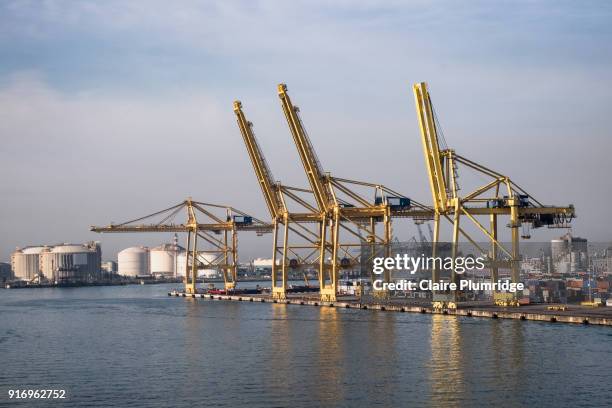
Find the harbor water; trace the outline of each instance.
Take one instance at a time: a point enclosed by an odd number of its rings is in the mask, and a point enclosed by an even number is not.
[[[303,407],[481,406],[540,407],[575,406],[609,406],[612,402],[612,329],[606,327],[485,319],[262,303],[230,302],[168,297],[166,293],[178,284],[101,287],[0,290],[0,405],[37,406],[35,401],[8,399],[9,389],[66,389],[66,399],[37,402],[56,406],[189,407],[196,406]]]

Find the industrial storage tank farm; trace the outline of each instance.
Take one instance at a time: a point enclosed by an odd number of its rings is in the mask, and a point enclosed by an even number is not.
[[[25,281],[31,281],[38,280],[58,283],[63,282],[79,282],[94,281],[99,278],[101,261],[101,249],[98,242],[90,242],[83,244],[72,244],[66,243],[47,246],[34,246],[16,250],[11,257],[13,270],[16,278]]]

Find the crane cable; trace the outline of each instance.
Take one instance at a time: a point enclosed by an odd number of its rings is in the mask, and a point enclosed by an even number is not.
[[[438,131],[439,135],[441,138],[442,146],[445,151],[448,148],[443,129],[441,125],[435,108],[432,102],[431,104],[432,110],[433,113],[435,126]]]

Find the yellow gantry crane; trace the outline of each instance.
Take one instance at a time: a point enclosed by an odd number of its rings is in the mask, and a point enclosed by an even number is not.
[[[319,245],[317,232],[312,228],[319,220],[319,214],[304,195],[312,196],[312,191],[300,188],[286,186],[275,180],[257,140],[253,128],[253,124],[247,120],[240,101],[234,101],[234,112],[255,173],[271,217],[273,237],[272,270],[272,295],[274,299],[285,299],[287,294],[288,269],[315,265],[319,262],[318,253]],[[280,277],[277,262],[279,254],[281,256]],[[282,227],[282,238],[279,246],[279,227]],[[287,204],[292,204],[297,210],[289,209]],[[308,281],[304,272],[305,280],[308,287]]]
[[[535,199],[508,177],[457,154],[454,150],[441,145],[438,126],[427,84],[423,82],[414,85],[413,89],[425,160],[434,208],[433,257],[440,238],[440,225],[442,218],[447,220],[453,225],[452,240],[452,256],[455,257],[460,236],[464,237],[482,252],[489,254],[493,283],[498,280],[498,267],[504,264],[498,259],[501,252],[510,260],[512,282],[520,282],[519,228],[526,225],[536,228],[544,226],[560,228],[566,228],[575,216],[573,205],[563,206],[546,206]],[[472,170],[488,179],[487,183],[464,195],[460,195],[457,180],[460,166]],[[504,247],[498,240],[498,220],[499,216],[508,216],[511,233],[511,248]],[[480,246],[472,235],[466,232],[461,223],[464,217],[483,233],[490,246],[488,251]],[[500,305],[518,305],[517,301],[507,294],[495,294],[495,302]],[[439,281],[438,272],[435,268],[432,272],[432,280]],[[457,277],[453,270],[452,281],[456,282]],[[484,224],[479,218],[488,217]],[[525,234],[524,239],[530,235]]]
[[[226,290],[231,290],[235,288],[237,281],[238,255],[238,231],[254,231],[259,235],[270,232],[272,228],[270,224],[266,223],[232,207],[195,201],[190,198],[180,203],[163,210],[132,220],[117,224],[113,224],[106,226],[92,226],[90,230],[98,233],[161,232],[187,232],[185,287],[186,293],[194,294],[197,290],[196,286],[198,268],[217,268],[222,272]],[[186,221],[177,224],[172,221],[182,212],[186,214]],[[202,242],[208,243],[208,249],[199,249]]]
[[[411,217],[417,219],[427,218],[433,216],[433,210],[380,184],[369,183],[335,177],[324,171],[301,120],[298,107],[293,105],[285,84],[279,84],[278,93],[285,116],[316,202],[320,220],[319,280],[321,301],[335,301],[338,288],[339,269],[359,261],[359,255],[353,255],[349,249],[357,247],[363,248],[364,243],[371,246],[371,256],[389,256],[392,237],[391,217]],[[384,282],[389,282],[390,275],[388,269],[383,276]],[[368,198],[356,189],[366,190],[372,195]],[[382,234],[377,233],[377,223],[382,223]],[[341,232],[352,238],[352,241],[341,237]]]
[[[352,251],[370,246],[370,258],[390,255],[393,218],[411,218],[418,224],[433,218],[432,257],[436,256],[437,245],[440,241],[440,224],[444,219],[452,224],[452,258],[456,257],[460,237],[464,237],[482,253],[489,253],[492,281],[497,282],[499,268],[510,265],[512,281],[516,283],[520,280],[519,227],[532,227],[566,228],[575,216],[574,206],[547,206],[536,200],[508,177],[457,154],[443,143],[426,83],[417,83],[413,88],[433,204],[432,209],[382,185],[335,177],[323,169],[300,117],[299,108],[293,105],[285,84],[278,84],[278,93],[283,111],[311,189],[286,186],[275,180],[255,136],[252,123],[247,120],[239,101],[234,101],[234,113],[271,217],[271,223],[265,223],[232,207],[194,201],[190,198],[169,208],[127,222],[101,227],[92,226],[91,230],[97,232],[187,232],[187,255],[185,285],[186,293],[195,293],[198,267],[216,267],[222,271],[226,290],[236,288],[238,258],[237,231],[254,231],[260,234],[273,232],[272,294],[275,299],[286,299],[288,269],[308,265],[317,267],[321,300],[333,302],[337,298],[339,269],[363,263],[363,256]],[[461,194],[457,181],[460,165],[490,180],[467,194]],[[508,227],[511,231],[511,248],[506,248],[498,240],[498,219],[501,215],[509,217]],[[485,237],[489,248],[483,248],[461,223],[466,217]],[[502,305],[517,305],[516,299],[496,293],[495,302]],[[186,220],[178,225],[171,221],[182,211],[186,211]],[[213,249],[201,250],[197,246],[205,241]],[[439,271],[434,267],[431,279],[439,281]],[[391,281],[388,269],[383,276],[385,282]],[[282,258],[279,275],[277,260],[279,254]],[[455,293],[446,305],[455,304]],[[456,283],[457,277],[453,270],[452,281]],[[207,258],[203,254],[213,254],[213,259]],[[382,224],[382,231],[378,231],[377,224]],[[154,217],[161,221],[151,222]],[[279,228],[282,235],[279,243]]]

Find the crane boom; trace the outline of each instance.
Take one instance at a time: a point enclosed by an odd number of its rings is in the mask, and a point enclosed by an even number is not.
[[[260,186],[267,206],[272,219],[276,219],[281,216],[285,210],[283,202],[280,196],[281,192],[278,185],[275,181],[254,133],[252,127],[252,123],[248,121],[242,109],[242,105],[240,101],[234,101],[234,109],[239,127]]]
[[[145,224],[130,226],[91,226],[90,231],[100,233],[143,232],[186,232],[190,230],[205,231],[230,231],[234,229],[241,231],[254,231],[264,233],[271,232],[271,225],[269,224],[238,226],[233,222],[215,224],[211,223],[197,223],[192,226],[184,224],[172,224],[168,225],[150,224]]]
[[[426,83],[422,82],[413,86],[418,119],[421,132],[423,149],[427,168],[434,206],[435,209],[443,212],[447,210],[447,192],[446,179],[443,172],[443,166],[440,151],[437,130],[433,113],[431,102]]]
[[[329,189],[325,174],[299,116],[299,109],[293,105],[287,92],[287,88],[285,84],[278,84],[278,92],[282,107],[303,165],[309,182],[313,191],[317,205],[320,211],[326,211],[334,202],[333,197]]]

